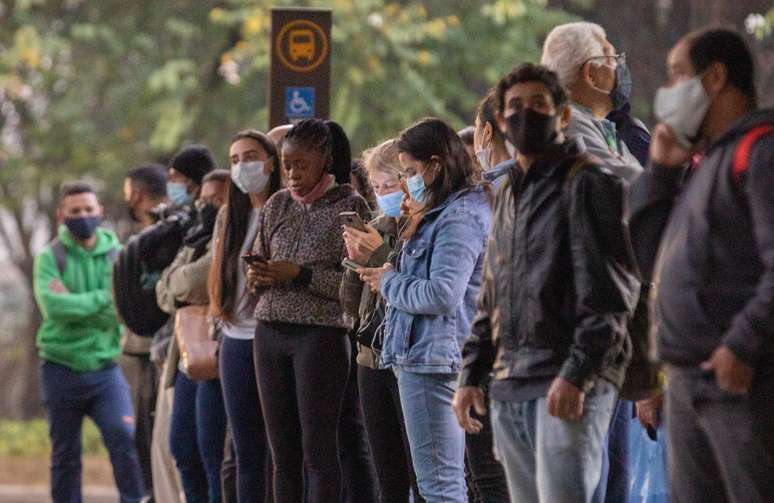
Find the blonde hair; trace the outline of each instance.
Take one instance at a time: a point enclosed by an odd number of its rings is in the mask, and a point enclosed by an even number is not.
[[[398,156],[399,152],[396,139],[390,139],[363,153],[364,163],[364,167],[369,176],[375,171],[390,174],[399,177],[402,172]]]

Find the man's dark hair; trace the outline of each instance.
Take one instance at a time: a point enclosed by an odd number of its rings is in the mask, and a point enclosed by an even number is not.
[[[167,196],[166,186],[168,175],[167,169],[162,164],[148,164],[131,169],[127,174],[127,178],[134,184],[139,186],[153,199],[161,199]]]
[[[93,188],[89,183],[82,181],[75,181],[71,182],[66,182],[61,185],[60,190],[60,201],[69,196],[87,193],[96,194],[95,190]]]
[[[458,135],[465,145],[469,146],[473,146],[474,142],[474,136],[475,128],[472,126],[468,126],[458,131]]]
[[[696,75],[703,72],[713,63],[718,62],[726,66],[727,82],[747,96],[755,104],[757,100],[755,85],[755,76],[753,56],[742,36],[735,31],[723,28],[708,28],[691,33],[686,36],[686,41],[689,45],[689,56]]]
[[[531,63],[525,63],[513,69],[500,80],[496,88],[496,94],[497,110],[502,113],[505,107],[504,97],[508,89],[520,83],[531,82],[539,82],[544,84],[551,95],[554,102],[554,106],[558,108],[566,104],[568,100],[568,95],[565,89],[561,85],[556,73],[544,66]]]
[[[482,99],[477,108],[476,112],[476,116],[482,126],[490,123],[493,133],[493,137],[498,139],[501,143],[505,141],[505,137],[498,127],[496,115],[497,109],[497,88],[493,88],[488,91],[486,96]]]
[[[230,171],[225,169],[215,169],[203,177],[202,181],[202,185],[208,182],[214,181],[224,183],[230,182]]]

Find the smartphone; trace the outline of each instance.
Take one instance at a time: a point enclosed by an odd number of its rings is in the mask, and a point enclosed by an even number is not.
[[[341,265],[347,269],[351,270],[352,271],[357,272],[358,269],[362,267],[362,266],[347,258],[346,258],[342,261]]]
[[[363,221],[359,215],[355,212],[342,212],[338,214],[343,225],[350,227],[362,232],[366,232],[365,225]]]
[[[244,260],[247,264],[252,265],[259,264],[263,264],[267,263],[266,259],[260,255],[256,254],[249,254],[241,256],[242,260]]]

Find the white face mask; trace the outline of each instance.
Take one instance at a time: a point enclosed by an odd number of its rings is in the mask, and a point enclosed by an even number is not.
[[[669,87],[662,87],[658,89],[655,99],[654,108],[655,115],[659,121],[666,124],[672,128],[679,143],[686,148],[690,148],[696,141],[700,127],[705,117],[712,100],[707,94],[702,84],[701,74],[689,79]]]
[[[231,178],[235,184],[243,193],[251,194],[259,193],[263,191],[268,183],[270,178],[270,173],[266,173],[265,167],[266,161],[254,161],[250,162],[233,164],[231,170]]]
[[[491,156],[493,148],[487,147],[476,152],[477,160],[478,158],[479,163],[484,171],[489,171],[492,167],[490,163]]]

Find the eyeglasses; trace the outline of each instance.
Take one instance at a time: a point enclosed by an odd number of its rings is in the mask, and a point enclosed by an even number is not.
[[[607,64],[611,66],[616,65],[622,65],[626,63],[626,52],[617,54],[608,56],[609,55],[604,55],[591,57],[586,60],[584,64],[589,61],[597,59],[603,59],[605,64]]]

